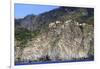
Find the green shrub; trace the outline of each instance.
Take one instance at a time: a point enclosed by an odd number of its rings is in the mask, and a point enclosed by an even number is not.
[[[31,35],[31,32],[26,29],[22,28],[19,28],[15,30],[15,37],[18,41],[22,41],[25,40],[30,39]]]

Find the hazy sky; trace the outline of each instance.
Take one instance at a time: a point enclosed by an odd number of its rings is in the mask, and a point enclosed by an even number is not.
[[[53,9],[58,8],[57,6],[53,6],[45,5],[41,5],[27,4],[15,4],[14,10],[15,12],[15,18],[22,18],[26,16],[27,15],[33,14],[37,15],[41,13],[49,11]]]

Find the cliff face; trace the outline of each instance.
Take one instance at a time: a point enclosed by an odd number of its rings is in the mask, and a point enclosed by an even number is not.
[[[94,16],[93,12],[94,12],[92,8],[73,8],[75,7],[68,8],[64,7],[60,7],[60,8],[55,9],[51,11],[44,13],[34,17],[34,18],[30,20],[30,18],[28,19],[26,18],[23,23],[20,20],[20,24],[15,28],[15,63],[18,62],[20,63],[22,61],[27,62],[31,61],[35,62],[40,61],[58,61],[75,60],[88,59],[92,58],[93,60],[94,52],[94,24],[93,16]],[[27,24],[32,24],[31,26],[26,24],[27,21]],[[24,29],[24,32],[22,30],[20,29]],[[23,32],[24,34],[20,34]],[[29,27],[27,28],[26,26],[27,26]],[[24,24],[25,22],[25,26]],[[22,31],[19,31],[20,30]],[[25,37],[22,37],[23,36]]]

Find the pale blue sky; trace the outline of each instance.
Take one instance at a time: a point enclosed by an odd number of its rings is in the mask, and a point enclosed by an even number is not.
[[[51,10],[59,7],[57,6],[41,5],[31,4],[15,4],[14,10],[15,12],[15,18],[22,18],[26,16],[27,15],[33,14],[37,15]]]

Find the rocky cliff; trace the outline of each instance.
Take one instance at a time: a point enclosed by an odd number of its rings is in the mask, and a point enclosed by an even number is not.
[[[93,8],[78,8],[72,7],[59,7],[59,8],[52,10],[48,12],[46,12],[36,16],[27,16],[24,18],[20,20],[15,19],[15,63],[19,62],[19,63],[23,61],[23,62],[27,62],[32,61],[32,62],[47,61],[58,61],[75,60],[92,59],[93,61],[94,55],[94,17],[94,12]]]

